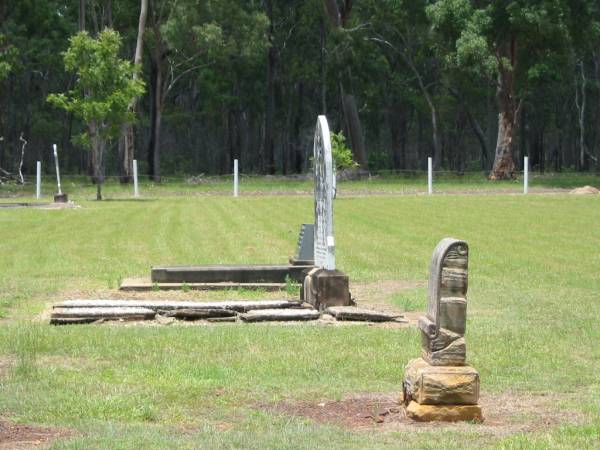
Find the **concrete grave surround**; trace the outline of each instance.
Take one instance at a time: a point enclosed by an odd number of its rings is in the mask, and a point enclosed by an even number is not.
[[[451,238],[445,238],[436,247],[433,253],[430,265],[428,306],[426,315],[419,318],[422,341],[422,357],[409,362],[405,369],[403,384],[403,400],[406,406],[406,416],[418,421],[483,421],[481,408],[478,404],[480,380],[478,372],[466,363],[466,347],[465,342],[468,277],[468,261],[469,249],[466,242]]]

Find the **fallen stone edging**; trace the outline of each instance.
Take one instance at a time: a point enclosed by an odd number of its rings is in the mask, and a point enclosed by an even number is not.
[[[352,307],[333,307],[321,312],[310,305],[299,301],[283,300],[269,300],[247,301],[239,300],[196,302],[190,301],[149,300],[67,300],[53,305],[50,322],[56,325],[89,323],[115,320],[119,321],[178,320],[192,321],[201,320],[215,323],[240,321],[249,323],[258,322],[309,321],[323,319],[330,316],[338,321],[387,322],[403,322],[401,315],[375,311],[369,309]]]
[[[274,309],[252,310],[239,316],[242,321],[247,322],[280,321],[301,321],[316,320],[320,318],[321,314],[317,310],[304,308],[306,309]]]
[[[338,306],[336,307],[330,307],[325,310],[325,312],[331,315],[340,321],[357,321],[380,322],[394,321],[403,317],[399,314],[393,314],[362,308],[351,306]]]

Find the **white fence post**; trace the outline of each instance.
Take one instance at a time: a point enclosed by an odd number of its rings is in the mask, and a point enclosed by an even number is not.
[[[527,194],[529,191],[529,156],[525,156],[525,158],[523,158],[523,194]]]
[[[56,174],[58,191],[58,195],[62,195],[61,183],[60,179],[59,164],[57,152],[57,145],[53,143],[53,151],[55,160]]]
[[[238,159],[234,159],[234,186],[233,193],[234,197],[238,197],[239,193],[239,177],[238,172],[239,170]]]
[[[133,159],[133,168],[134,188],[134,197],[137,198],[139,197],[138,173],[138,169],[137,160]]]
[[[524,156],[524,181],[523,192],[524,194],[528,194],[528,179],[529,165],[528,156]]]
[[[41,161],[37,161],[36,168],[36,199],[40,199],[41,197]]]
[[[428,157],[428,194],[431,195],[433,194],[433,174],[432,157]]]

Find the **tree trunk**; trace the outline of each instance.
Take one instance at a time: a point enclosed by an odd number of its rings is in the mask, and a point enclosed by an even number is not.
[[[389,116],[389,127],[391,135],[392,157],[393,166],[394,170],[403,170],[407,168],[407,157],[406,152],[408,129],[408,118],[406,112],[401,107],[395,108],[391,106]]]
[[[301,131],[302,119],[304,111],[304,85],[302,81],[299,81],[297,85],[298,97],[298,106],[294,121],[293,129],[294,155],[294,172],[299,173],[303,172],[304,160],[304,151],[302,143]]]
[[[516,103],[514,96],[514,73],[516,66],[516,41],[513,36],[509,44],[499,48],[499,53],[502,58],[508,58],[512,67],[501,67],[499,72],[496,93],[499,110],[498,121],[498,131],[494,163],[489,179],[493,181],[508,179],[513,179],[515,166],[513,158],[515,139],[517,135],[519,108]]]
[[[134,155],[134,123],[129,123],[124,125],[119,143],[120,179],[121,183],[130,183],[132,178],[133,163]],[[144,35],[148,10],[148,0],[141,0],[139,21],[138,22],[138,32],[134,60],[135,65],[140,66],[142,62],[143,42]],[[138,100],[138,98],[134,98],[130,104],[130,110],[135,112]],[[138,75],[136,72],[132,78],[137,79]]]
[[[85,9],[86,11],[85,4],[86,4],[85,0],[80,0],[79,3],[79,21],[78,25],[79,31],[85,31]]]
[[[100,134],[101,130],[101,126],[96,121],[92,121],[88,128],[91,146],[91,160],[94,178],[97,188],[97,200],[102,200],[102,187],[104,180],[104,165],[103,167],[105,148],[106,144],[103,138]]]
[[[442,160],[442,149],[439,134],[439,129],[437,119],[437,111],[432,101],[428,100],[430,108],[431,119],[432,129],[433,137],[432,135],[433,147],[433,169],[438,171],[441,166]],[[429,95],[426,96],[429,97]]]
[[[364,169],[368,169],[368,163],[366,155],[365,142],[355,97],[353,94],[345,92],[343,85],[343,77],[340,77],[338,82],[342,108],[350,145],[353,153],[354,160]],[[344,28],[352,9],[352,0],[345,0],[341,11],[336,0],[323,0],[323,4],[327,15],[333,28],[336,29]],[[325,63],[324,59],[325,43],[325,36],[323,31],[321,38],[321,86],[322,108],[325,109],[325,92],[324,88],[325,76]],[[351,79],[348,70],[348,74],[347,81]]]
[[[345,93],[342,83],[340,81],[340,89],[342,100],[342,106],[347,130],[354,159],[363,169],[368,169],[368,164],[366,154],[364,137],[361,124],[355,97],[354,95]]]
[[[585,170],[586,166],[586,152],[585,123],[586,103],[587,99],[586,92],[586,81],[584,65],[582,59],[577,64],[580,71],[581,79],[581,96],[579,96],[579,83],[575,80],[575,101],[578,112],[579,138],[579,146],[578,169],[581,171]]]
[[[513,146],[513,141],[516,133],[515,124],[513,120],[511,111],[501,111],[499,114],[497,143],[493,168],[489,178],[493,180],[513,179],[514,175]]]
[[[275,107],[275,82],[276,50],[274,44],[273,6],[273,0],[268,0],[266,4],[267,14],[269,21],[269,29],[268,33],[269,47],[267,57],[266,109],[265,118],[265,129],[263,151],[263,164],[265,173],[270,174],[275,174],[274,138],[273,134]]]
[[[455,97],[460,104],[468,122],[479,143],[481,152],[480,153],[480,161],[482,170],[486,169],[488,161],[488,156],[489,152],[485,134],[478,120],[474,117],[465,100],[457,89],[449,88],[450,93]]]
[[[160,55],[155,55],[152,59],[152,87],[151,132],[148,155],[149,169],[149,175],[152,180],[156,182],[161,182],[160,169],[160,135],[163,104],[163,78],[162,67],[160,59]]]
[[[469,110],[465,110],[468,121],[470,126],[478,141],[480,145],[480,153],[481,169],[484,170],[488,167],[488,157],[489,153],[485,135],[477,119],[473,117],[473,116]]]
[[[326,69],[326,61],[325,57],[326,53],[326,40],[325,25],[325,21],[324,19],[321,20],[320,35],[320,85],[321,107],[321,115],[327,115],[327,109],[326,94],[327,90]]]
[[[159,105],[156,111],[155,120],[152,153],[153,151],[153,163],[152,178],[154,182],[161,183],[160,157],[160,137],[162,118],[162,105]]]

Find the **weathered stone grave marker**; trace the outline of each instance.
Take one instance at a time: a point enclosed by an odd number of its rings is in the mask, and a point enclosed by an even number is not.
[[[480,383],[478,371],[466,364],[466,353],[465,338],[468,277],[468,246],[466,242],[446,237],[436,246],[430,263],[428,312],[418,320],[422,338],[422,357],[409,362],[405,370],[403,385],[404,402],[407,407],[406,411],[408,416],[419,421],[459,421],[463,420],[482,421],[481,408],[478,404]]]
[[[317,308],[324,309],[330,306],[345,306],[350,305],[349,278],[343,272],[336,270],[335,261],[335,245],[333,215],[333,202],[335,182],[335,176],[331,145],[331,138],[326,117],[321,115],[317,121],[313,147],[314,155],[313,161],[314,169],[314,208],[315,212],[314,229],[314,250],[315,268],[310,271],[304,281],[301,298]]]

